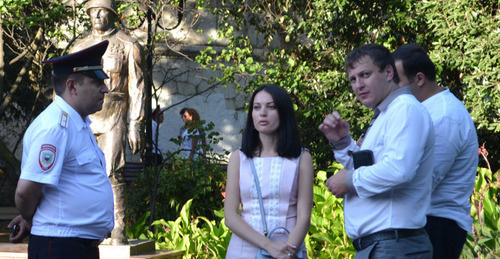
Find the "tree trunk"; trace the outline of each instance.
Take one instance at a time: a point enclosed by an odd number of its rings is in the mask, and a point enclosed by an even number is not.
[[[5,56],[3,48],[4,43],[3,40],[3,28],[0,24],[0,96],[4,95],[3,94],[4,88],[4,74],[5,76],[4,67],[4,56]]]
[[[37,43],[42,39],[43,33],[43,29],[39,28],[35,37],[31,44],[30,49],[34,50],[33,51],[33,55],[29,56],[25,62],[22,69],[21,70],[18,75],[12,88],[6,96],[0,106],[0,116],[3,116],[4,113],[10,103],[12,99],[12,98],[19,87],[24,76],[30,71],[30,67],[32,63],[33,59],[33,58],[38,50],[38,46]]]

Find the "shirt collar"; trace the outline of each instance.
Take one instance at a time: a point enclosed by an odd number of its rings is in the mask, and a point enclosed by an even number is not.
[[[438,98],[438,96],[442,95],[446,95],[450,92],[448,88],[444,88],[443,86],[442,90],[433,95],[429,97],[421,103],[425,104],[433,101],[430,101],[434,99],[434,98]]]
[[[410,88],[409,86],[405,86],[397,89],[393,91],[376,107],[380,112],[385,110],[393,100],[394,100],[399,96],[405,94],[411,94]]]
[[[56,95],[55,100],[54,98],[54,103],[60,107],[62,111],[67,113],[69,118],[70,119],[71,119],[78,130],[81,130],[86,127],[89,127],[91,121],[87,116],[85,121],[84,122],[80,114],[60,96]]]

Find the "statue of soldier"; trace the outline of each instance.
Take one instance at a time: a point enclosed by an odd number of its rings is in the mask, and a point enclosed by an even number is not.
[[[114,26],[118,16],[115,0],[92,0],[87,3],[86,12],[90,17],[92,25],[92,33],[84,38],[76,42],[71,52],[75,52],[105,40],[109,40],[109,46],[103,57],[103,69],[110,78],[104,81],[110,90],[105,96],[103,109],[90,117],[93,122],[91,128],[96,137],[98,144],[105,154],[106,166],[107,173],[110,178],[113,187],[115,206],[115,226],[111,235],[111,244],[116,245],[128,244],[125,227],[124,181],[122,173],[125,162],[125,155],[127,128],[127,112],[129,117],[128,134],[128,141],[133,154],[143,150],[144,142],[144,121],[145,117],[144,106],[145,102],[144,65],[144,58],[142,46],[133,38]]]

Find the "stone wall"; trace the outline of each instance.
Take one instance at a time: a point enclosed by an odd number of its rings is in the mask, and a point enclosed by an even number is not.
[[[184,125],[179,114],[180,110],[184,107],[195,108],[200,114],[201,119],[215,124],[215,131],[219,132],[223,140],[217,147],[213,147],[217,152],[225,150],[231,151],[241,146],[241,135],[246,118],[245,103],[251,98],[248,94],[237,92],[233,87],[213,86],[208,83],[210,78],[220,76],[217,72],[200,68],[193,60],[200,50],[206,48],[208,41],[212,39],[211,46],[219,51],[227,45],[227,39],[217,39],[217,33],[219,29],[217,21],[219,18],[209,11],[197,9],[196,0],[185,0],[182,20],[178,27],[168,31],[168,36],[163,44],[158,44],[154,51],[154,67],[153,78],[155,91],[152,92],[158,96],[158,103],[162,109],[167,109],[164,113],[165,119],[159,130],[159,145],[165,150],[174,150],[179,147],[168,140],[177,137],[180,127]],[[246,28],[240,33],[248,36],[254,48],[255,60],[262,60],[265,56],[267,50],[261,48],[264,44],[264,37],[256,34],[253,28]],[[166,27],[175,25],[178,17],[175,11],[164,11],[162,20]],[[130,33],[145,45],[147,28],[143,27]],[[270,47],[276,47],[280,45],[280,40],[278,36]],[[139,158],[128,154],[128,160],[135,161]],[[151,108],[155,109],[157,103],[153,97]]]
[[[211,84],[208,82],[211,77],[218,76],[217,72],[210,71],[199,67],[196,63],[178,55],[161,55],[157,60],[153,74],[154,93],[158,98],[158,103],[164,112],[164,122],[160,125],[159,134],[159,146],[165,150],[174,150],[180,148],[169,140],[178,136],[180,128],[184,125],[179,114],[180,110],[185,107],[195,108],[199,112],[201,119],[215,124],[215,131],[219,132],[223,139],[217,146],[213,147],[215,151],[220,152],[224,150],[232,151],[234,149],[239,147],[241,142],[241,132],[244,126],[246,118],[245,108],[245,104],[249,97],[244,92],[238,92],[231,86],[223,87],[225,86]],[[156,101],[153,96],[152,106],[156,108]]]

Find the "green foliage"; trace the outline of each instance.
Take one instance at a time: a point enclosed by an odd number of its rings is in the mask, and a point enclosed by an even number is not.
[[[187,258],[224,258],[231,235],[231,231],[224,225],[224,215],[222,211],[213,211],[217,217],[212,221],[202,216],[195,217],[191,213],[192,200],[188,200],[175,220],[156,220],[149,229],[146,220],[149,216],[149,212],[143,215],[128,231],[128,238],[152,239],[156,241],[157,248],[166,249],[176,249],[185,250]],[[311,217],[311,224],[309,232],[305,239],[306,246],[309,258],[354,258],[355,251],[344,229],[343,201],[334,197],[328,190],[324,183],[328,175],[334,174],[343,166],[335,162],[328,170],[318,172],[315,179],[314,194],[314,204]],[[473,233],[468,235],[462,254],[462,258],[495,258],[500,256],[500,205],[498,201],[500,182],[498,176],[499,172],[494,174],[487,168],[478,168],[478,175],[476,179],[476,185],[471,200],[472,206],[471,215],[474,221]]]
[[[214,211],[221,219],[217,222],[214,220],[210,220],[202,216],[195,217],[191,215],[190,211],[193,199],[189,199],[181,210],[178,218],[174,221],[168,221],[161,219],[153,222],[152,226],[152,230],[145,231],[145,234],[139,234],[129,235],[129,238],[148,238],[156,241],[157,249],[184,250],[186,253],[184,258],[224,258],[231,235],[230,230],[224,225],[223,212]],[[142,225],[143,221],[138,221],[137,226],[134,226],[130,229],[145,229],[145,225]],[[149,216],[145,214],[143,218]]]
[[[151,213],[152,212],[148,211],[145,213],[137,220],[130,226],[126,229],[127,233],[127,237],[131,239],[147,239],[146,235],[148,230],[149,230],[148,218],[150,217]]]
[[[178,249],[185,250],[187,258],[224,258],[231,235],[231,231],[224,225],[224,213],[220,211],[214,211],[216,217],[213,221],[202,216],[194,217],[191,213],[192,200],[188,200],[174,221],[160,220],[155,221],[149,229],[146,220],[149,216],[149,212],[143,215],[128,231],[129,238],[147,238],[155,240],[159,249]],[[328,176],[343,168],[339,163],[335,163],[325,171],[318,171],[314,183],[314,204],[311,216],[311,226],[305,240],[309,258],[354,258],[355,251],[344,229],[343,200],[335,198],[328,190],[324,183]],[[475,187],[471,200],[472,207],[471,216],[474,220],[473,233],[468,235],[462,254],[462,258],[495,258],[500,256],[500,214],[499,193],[500,183],[499,172],[492,174],[491,170],[484,168],[479,168]]]
[[[192,200],[188,200],[181,210],[178,218],[170,221],[161,219],[154,222],[149,230],[145,219],[149,217],[149,213],[144,214],[128,231],[128,238],[152,239],[156,241],[157,249],[168,249],[185,250],[187,258],[225,258],[226,250],[230,240],[231,232],[224,224],[224,212],[215,210],[216,220],[210,220],[202,216],[195,217],[191,213]],[[339,164],[335,164],[326,171],[319,171],[315,179],[314,194],[314,206],[312,211],[310,231],[305,240],[309,258],[353,258],[355,253],[349,238],[344,231],[342,199],[337,199],[329,192],[324,183],[327,173],[331,175],[343,167]]]
[[[205,126],[203,121],[199,121],[194,126],[204,133],[208,144],[197,146],[197,152],[201,154],[199,158],[190,160],[179,156],[180,149],[174,152],[169,151],[164,155],[165,161],[159,171],[154,167],[148,168],[133,185],[127,188],[127,212],[132,223],[154,207],[154,219],[173,220],[178,216],[181,208],[188,200],[193,199],[191,211],[196,217],[202,215],[211,219],[215,218],[214,211],[223,208],[223,192],[226,177],[224,154],[215,153],[212,147],[222,139],[217,132],[213,132],[214,126],[212,122]],[[170,139],[175,143],[180,145],[180,139]],[[150,203],[154,200],[154,206]]]
[[[500,256],[500,215],[499,192],[500,185],[499,170],[494,174],[488,168],[478,168],[478,174],[476,178],[476,185],[471,200],[472,205],[471,214],[474,220],[473,229],[473,233],[468,235],[466,244],[462,254],[465,258],[491,258]]]
[[[344,229],[343,199],[338,199],[332,195],[325,185],[325,181],[328,175],[335,173],[343,167],[339,164],[335,164],[326,171],[319,171],[315,180],[314,193],[314,205],[311,217],[311,224],[308,235],[305,240],[306,245],[308,252],[308,256],[312,258],[353,258],[355,254],[355,250],[351,243],[351,239],[347,235]]]
[[[57,44],[69,41],[69,28],[72,19],[76,15],[71,7],[64,4],[60,1],[40,0],[31,1],[23,0],[0,0],[0,25],[2,30],[3,48],[4,53],[0,53],[0,57],[5,60],[5,67],[2,67],[5,76],[0,79],[5,82],[0,90],[5,110],[0,109],[0,118],[8,122],[13,121],[17,123],[21,121],[25,123],[31,121],[32,116],[36,115],[48,105],[52,91],[50,80],[50,70],[41,67],[41,61],[60,54]],[[20,125],[21,129],[28,125]]]
[[[416,11],[425,15],[428,30],[422,40],[430,55],[441,73],[441,83],[446,86],[460,99],[464,102],[479,130],[479,140],[487,146],[494,158],[491,162],[494,168],[499,168],[500,152],[495,143],[499,142],[498,133],[500,129],[500,70],[500,26],[499,1],[463,0],[461,1],[434,1],[424,2],[418,6]]]
[[[498,1],[463,0],[457,1],[368,1],[332,1],[322,0],[290,1],[258,0],[244,1],[229,0],[212,7],[208,1],[201,1],[220,18],[219,38],[227,39],[230,43],[227,49],[217,52],[209,46],[196,60],[202,65],[221,72],[223,76],[212,79],[250,92],[259,84],[273,82],[282,86],[291,94],[297,107],[297,114],[302,134],[302,143],[311,150],[318,168],[327,168],[331,162],[329,147],[317,128],[327,113],[337,109],[350,123],[352,136],[356,138],[368,124],[371,113],[356,100],[345,77],[343,66],[345,56],[353,48],[366,43],[379,43],[393,50],[406,42],[417,43],[427,50],[438,68],[441,83],[447,87],[465,103],[478,127],[479,139],[491,150],[494,168],[499,167],[500,153],[493,145],[498,141],[500,105],[499,66],[500,35]],[[257,57],[256,45],[268,51],[265,59],[253,59],[251,63],[245,61],[251,56]],[[246,32],[253,28],[264,42],[248,38]]]
[[[42,25],[48,26],[46,24],[54,21],[65,20],[67,15],[65,12],[65,5],[60,2],[48,1],[38,0],[40,1],[14,0],[0,0],[0,13],[2,13],[3,25],[8,27],[12,26],[16,27],[21,26],[28,29],[32,27],[38,27]],[[54,28],[50,28],[53,29],[58,29]]]

